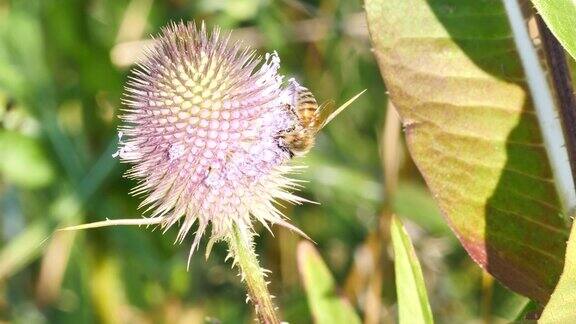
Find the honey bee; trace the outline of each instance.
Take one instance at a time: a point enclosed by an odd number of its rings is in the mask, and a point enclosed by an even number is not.
[[[296,117],[298,121],[297,125],[293,128],[281,134],[281,136],[284,148],[287,149],[291,156],[301,156],[306,154],[313,146],[315,142],[315,136],[319,130],[320,120],[320,108],[313,94],[306,87],[298,86],[295,90],[293,103],[286,106]]]
[[[315,97],[310,90],[305,87],[295,84],[292,103],[286,106],[296,117],[299,123],[291,129],[280,133],[281,146],[288,151],[291,157],[298,156],[302,156],[309,152],[314,145],[317,133],[337,115],[362,94],[365,90],[361,92],[332,112],[328,114],[329,108],[335,106],[330,102],[319,105]]]

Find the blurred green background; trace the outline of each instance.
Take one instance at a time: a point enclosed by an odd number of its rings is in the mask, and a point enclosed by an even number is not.
[[[152,35],[169,22],[195,20],[234,31],[233,38],[242,40],[262,52],[277,50],[282,60],[282,72],[310,88],[320,101],[331,100],[341,103],[364,88],[369,90],[319,136],[317,147],[301,163],[309,166],[299,177],[308,181],[301,195],[322,204],[290,207],[284,212],[313,239],[345,295],[368,323],[390,323],[396,321],[395,292],[386,227],[391,212],[403,218],[420,257],[435,318],[439,323],[498,322],[506,319],[502,316],[524,301],[492,281],[468,257],[442,219],[404,147],[395,113],[387,113],[386,92],[372,53],[361,1],[247,0],[174,0],[0,1],[0,322],[22,323],[228,323],[251,322],[254,317],[237,274],[225,261],[226,247],[218,244],[206,262],[202,250],[193,257],[190,271],[185,271],[189,244],[174,245],[175,229],[166,234],[137,227],[117,227],[50,236],[56,227],[111,218],[140,217],[137,199],[127,193],[135,183],[121,176],[127,167],[111,157],[117,142],[116,129],[123,85],[135,60]],[[300,238],[282,228],[274,227],[275,238],[261,228],[257,247],[264,268],[272,270],[270,287],[281,310],[283,319],[292,323],[311,323],[312,319],[297,270],[295,247]]]

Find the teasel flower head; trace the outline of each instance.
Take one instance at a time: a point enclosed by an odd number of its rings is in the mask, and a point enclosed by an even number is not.
[[[119,159],[133,165],[126,175],[140,181],[133,193],[145,196],[141,206],[146,206],[151,220],[155,219],[165,230],[178,223],[179,229],[177,241],[182,242],[190,231],[197,226],[190,254],[196,249],[203,234],[210,230],[210,244],[231,235],[233,226],[251,232],[254,219],[267,227],[271,224],[280,224],[300,233],[298,229],[289,223],[274,205],[276,200],[298,203],[305,201],[292,193],[298,184],[286,176],[295,168],[289,164],[290,154],[279,142],[279,134],[293,128],[298,121],[294,113],[286,108],[293,96],[294,81],[283,83],[283,76],[279,74],[280,60],[276,53],[266,54],[264,58],[257,57],[254,51],[242,47],[239,43],[229,44],[228,38],[222,38],[218,29],[208,33],[204,24],[198,29],[195,24],[178,23],[163,29],[154,46],[146,51],[145,57],[135,69],[126,89],[124,113],[121,117]]]

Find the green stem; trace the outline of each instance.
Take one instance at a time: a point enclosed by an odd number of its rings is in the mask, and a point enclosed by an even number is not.
[[[239,266],[242,277],[246,283],[250,300],[254,305],[259,321],[266,324],[279,324],[280,322],[275,310],[275,308],[265,280],[263,270],[260,266],[254,248],[253,236],[249,229],[241,229],[236,223],[233,227],[233,232],[228,239],[230,252]]]

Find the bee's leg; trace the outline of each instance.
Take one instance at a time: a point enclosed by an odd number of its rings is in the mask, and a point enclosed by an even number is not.
[[[288,153],[291,159],[294,156],[293,152],[290,150],[284,138],[284,136],[289,132],[284,131],[280,133],[279,134],[275,139],[279,148]]]
[[[287,146],[285,141],[284,138],[285,133],[283,132],[279,134],[274,138],[276,142],[277,146],[285,150],[286,148],[287,150]]]

